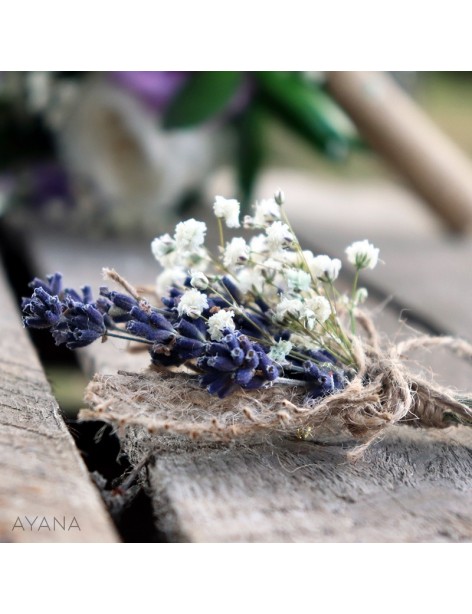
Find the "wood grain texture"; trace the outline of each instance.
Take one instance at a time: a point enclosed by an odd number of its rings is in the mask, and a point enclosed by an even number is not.
[[[369,449],[361,461],[349,462],[339,448],[301,442],[281,442],[273,446],[264,444],[247,447],[178,449],[159,453],[150,475],[159,527],[173,540],[199,542],[411,542],[470,541],[472,537],[472,439],[465,429],[452,429],[447,432],[424,432],[405,427],[393,427],[383,440]]]
[[[0,269],[0,301],[1,309],[0,330],[0,541],[25,542],[115,542],[118,538],[97,491],[91,482],[86,468],[60,415],[59,409],[30,340],[21,326],[17,307],[10,296],[3,274]]]

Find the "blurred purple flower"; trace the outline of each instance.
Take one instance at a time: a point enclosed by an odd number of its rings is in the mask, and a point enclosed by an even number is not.
[[[34,206],[39,207],[45,206],[54,200],[59,200],[66,205],[71,206],[75,203],[71,189],[70,181],[65,169],[57,162],[51,161],[37,164],[30,168],[28,174],[28,193],[30,201]]]
[[[119,71],[110,73],[111,80],[132,93],[153,110],[162,112],[183,85],[189,76],[189,72],[169,71]]]

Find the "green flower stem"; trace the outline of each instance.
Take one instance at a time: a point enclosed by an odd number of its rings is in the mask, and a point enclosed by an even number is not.
[[[119,338],[128,341],[133,341],[150,345],[153,345],[153,342],[140,338],[129,336],[113,333],[112,333],[108,331],[102,336],[105,337],[110,337]]]
[[[217,217],[219,234],[220,245],[223,251],[225,247],[224,236],[224,232],[223,225],[222,221],[220,217]]]
[[[351,302],[349,310],[351,331],[354,336],[356,333],[356,321],[354,315],[354,310],[356,294],[360,271],[360,267],[356,267],[356,271],[353,283],[352,290],[352,295]]]

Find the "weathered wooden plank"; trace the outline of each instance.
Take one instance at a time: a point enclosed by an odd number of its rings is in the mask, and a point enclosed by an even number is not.
[[[115,542],[118,538],[98,494],[91,482],[85,466],[61,417],[59,409],[33,347],[26,333],[21,327],[18,310],[11,297],[3,274],[0,269],[0,303],[2,316],[0,320],[0,541],[27,542]]]
[[[179,541],[210,542],[392,542],[470,541],[472,537],[472,437],[462,429],[426,433],[406,427],[393,427],[382,441],[371,447],[361,461],[349,463],[339,449],[300,442],[280,442],[276,445],[204,449],[197,447],[183,451],[178,448],[158,454],[150,475],[159,527],[172,539]]]

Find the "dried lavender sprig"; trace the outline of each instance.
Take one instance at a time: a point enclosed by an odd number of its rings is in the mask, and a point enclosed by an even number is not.
[[[62,276],[56,272],[45,281],[36,279],[30,285],[34,288],[33,297],[23,300],[24,324],[32,328],[49,328],[57,345],[63,344],[72,349],[88,345],[97,339],[115,336],[148,344],[152,362],[165,366],[189,364],[200,373],[200,382],[210,393],[224,397],[238,388],[250,390],[275,383],[280,379],[281,384],[289,380],[295,385],[305,387],[310,396],[314,397],[329,393],[341,384],[342,378],[338,375],[335,383],[335,359],[327,353],[306,351],[280,366],[269,357],[270,348],[266,338],[288,336],[287,332],[279,329],[265,314],[265,305],[247,314],[239,290],[225,279],[221,285],[222,293],[213,294],[208,290],[207,307],[200,317],[192,318],[179,314],[179,305],[184,293],[174,287],[163,300],[164,309],[156,308],[138,297],[102,288],[98,299],[94,303],[89,286],[82,289],[82,296],[74,290],[62,288]],[[241,301],[236,330],[224,330],[220,341],[211,339],[207,323],[212,313],[224,312],[230,301]],[[266,326],[271,335],[261,338],[261,326]]]

